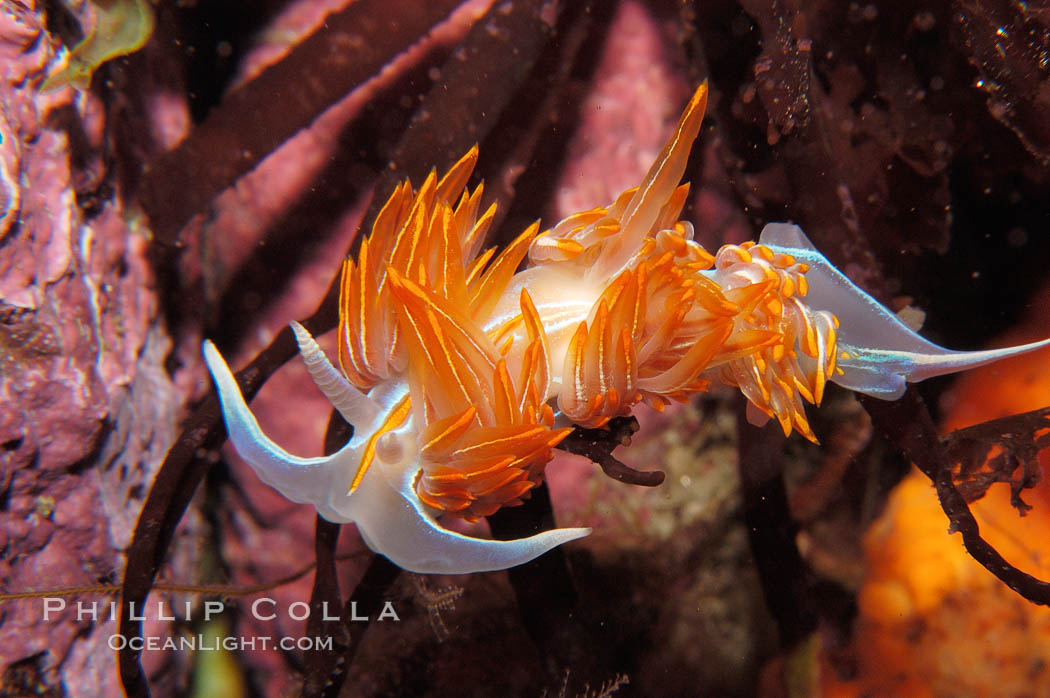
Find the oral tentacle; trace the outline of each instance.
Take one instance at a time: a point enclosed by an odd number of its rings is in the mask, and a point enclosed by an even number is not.
[[[204,357],[217,389],[230,441],[240,456],[252,466],[259,478],[282,493],[289,500],[301,503],[310,503],[326,510],[321,514],[332,521],[345,522],[351,520],[328,502],[335,483],[355,460],[354,453],[357,445],[354,440],[330,456],[305,458],[290,454],[270,439],[262,430],[246,403],[233,375],[225,361],[210,340],[203,343]]]

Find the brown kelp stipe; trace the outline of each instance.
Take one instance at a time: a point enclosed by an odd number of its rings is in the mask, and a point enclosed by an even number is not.
[[[981,537],[978,525],[964,497],[955,484],[951,466],[925,403],[914,386],[910,386],[902,399],[894,402],[886,402],[865,396],[858,397],[875,424],[931,481],[935,487],[939,501],[950,523],[950,531],[962,533],[963,543],[968,553],[991,573],[1016,592],[1033,603],[1050,606],[1050,584],[1024,572],[1005,560],[999,552]]]

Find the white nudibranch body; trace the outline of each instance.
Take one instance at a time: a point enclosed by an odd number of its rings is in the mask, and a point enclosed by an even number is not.
[[[556,529],[512,542],[473,538],[443,528],[436,519],[443,514],[475,520],[519,503],[541,479],[554,447],[572,430],[565,423],[597,428],[642,402],[657,410],[707,388],[713,380],[740,387],[754,412],[814,441],[803,402],[820,404],[827,381],[886,400],[900,397],[907,381],[952,372],[1044,346],[1050,341],[991,351],[954,352],[927,342],[829,264],[795,225],[771,224],[763,230],[758,244],[726,245],[713,256],[692,240],[693,226],[678,219],[689,191],[680,181],[706,105],[706,83],[694,93],[674,133],[641,184],[607,206],[574,214],[542,234],[534,223],[500,253],[480,250],[496,207],[480,211],[482,187],[465,191],[478,154],[474,147],[440,179],[433,172],[417,191],[406,180],[389,197],[356,259],[344,262],[341,284],[338,369],[332,365],[303,326],[292,324],[305,363],[316,385],[354,429],[354,437],[334,455],[302,459],[284,451],[261,431],[225,362],[209,341],[203,353],[216,383],[231,443],[262,479],[293,501],[312,504],[326,520],[356,523],[367,545],[407,570],[425,573],[464,573],[502,569],[528,561],[556,546],[588,534],[589,528]],[[529,266],[514,273],[527,254]]]

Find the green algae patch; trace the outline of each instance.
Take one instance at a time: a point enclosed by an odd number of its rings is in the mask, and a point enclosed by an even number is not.
[[[48,92],[69,85],[79,89],[88,89],[94,70],[108,60],[135,52],[144,46],[153,33],[155,22],[153,10],[149,0],[90,0],[95,9],[96,19],[94,27],[86,37],[70,50],[67,65],[47,78],[41,87],[41,92]]]

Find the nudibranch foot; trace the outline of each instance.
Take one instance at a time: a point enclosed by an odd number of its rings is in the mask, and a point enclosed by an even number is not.
[[[557,546],[591,534],[591,528],[564,528],[545,531],[526,538],[507,541],[475,538],[442,528],[431,516],[414,491],[412,473],[407,473],[404,482],[397,488],[373,486],[375,476],[370,470],[355,497],[361,496],[362,507],[357,513],[356,521],[362,537],[369,548],[385,556],[400,567],[417,573],[460,574],[502,570],[530,561]]]

